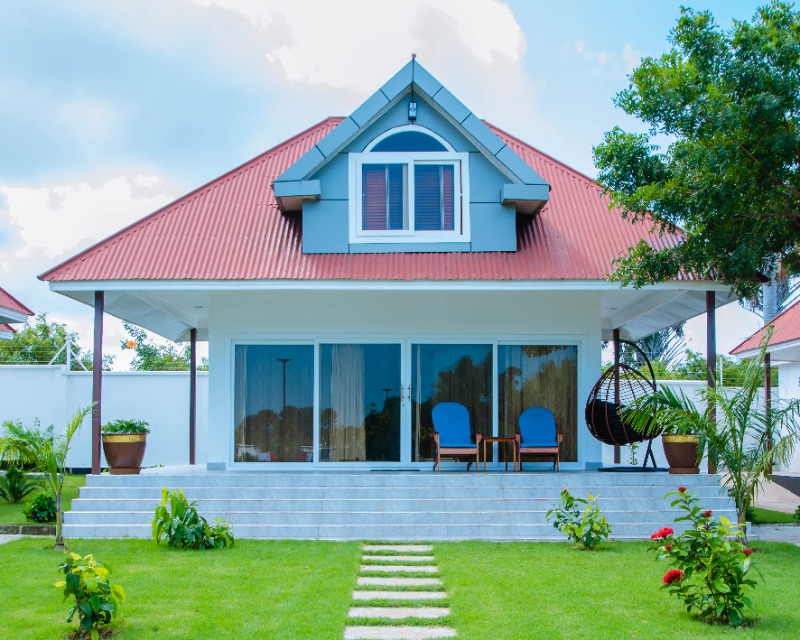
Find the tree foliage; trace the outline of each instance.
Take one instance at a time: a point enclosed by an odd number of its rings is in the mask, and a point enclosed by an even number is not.
[[[791,5],[776,0],[759,9],[751,21],[736,21],[729,30],[720,29],[710,13],[683,8],[676,26],[670,33],[671,48],[659,58],[645,58],[631,74],[629,86],[615,97],[616,105],[648,125],[648,134],[629,133],[616,126],[594,150],[599,181],[631,222],[650,222],[659,233],[680,230],[686,235],[677,246],[655,249],[643,241],[617,262],[614,279],[636,287],[673,278],[682,270],[715,277],[733,287],[740,296],[753,297],[758,287],[758,274],[770,274],[778,262],[792,273],[800,271],[800,74],[800,15]],[[656,144],[663,139],[669,141],[665,151]]]
[[[69,339],[72,347],[72,370],[84,369],[91,370],[93,366],[92,351],[82,351],[79,342],[79,335],[75,332],[68,332],[65,325],[55,322],[48,322],[46,312],[36,316],[32,322],[26,323],[25,327],[13,334],[10,340],[0,341],[0,364],[47,364],[54,359],[54,364],[66,364],[67,359],[65,345]],[[114,357],[106,355],[103,359],[103,370],[109,370]]]
[[[131,371],[186,371],[190,369],[190,344],[182,347],[176,343],[157,344],[149,339],[147,332],[139,327],[128,323],[122,323],[130,337],[130,341],[121,341],[122,349],[130,348],[128,342],[135,342],[134,350],[136,354],[131,364]],[[203,358],[196,368],[200,370],[208,370],[208,358]]]

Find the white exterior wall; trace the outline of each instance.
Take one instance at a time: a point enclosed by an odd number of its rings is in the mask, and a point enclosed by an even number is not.
[[[103,372],[102,419],[103,423],[116,419],[142,419],[148,422],[150,430],[143,466],[189,464],[189,372]],[[43,427],[53,423],[58,434],[62,431],[77,409],[89,405],[92,400],[92,374],[88,372],[67,372],[65,366],[24,366],[0,365],[0,421],[19,420],[30,427],[37,417]],[[207,372],[197,372],[197,391],[196,459],[199,464],[205,463],[207,456],[208,376]],[[91,468],[91,418],[87,417],[73,441],[67,460],[68,467]],[[101,465],[107,465],[101,452]]]
[[[779,375],[779,397],[789,399],[800,399],[800,363],[789,363],[778,365]],[[780,470],[794,473],[800,473],[800,450],[796,450],[793,459],[786,468]]]
[[[214,363],[210,374],[209,407],[209,465],[214,468],[230,468],[232,464],[233,342],[295,340],[348,341],[358,340],[387,341],[400,339],[451,342],[508,340],[522,343],[578,344],[578,398],[586,398],[601,371],[600,294],[592,292],[435,291],[321,291],[229,292],[212,293],[209,320],[209,360]],[[582,426],[583,405],[578,407],[578,457],[581,464],[599,465],[602,455],[601,445]]]

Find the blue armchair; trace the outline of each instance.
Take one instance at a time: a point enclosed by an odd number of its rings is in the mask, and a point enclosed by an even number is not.
[[[470,420],[469,412],[463,404],[452,402],[444,402],[436,404],[432,411],[432,417],[434,428],[433,436],[435,447],[433,469],[441,471],[441,457],[445,456],[468,461],[467,468],[468,471],[474,459],[476,472],[478,468],[479,445],[483,436],[479,433],[476,434],[476,440],[473,444],[471,437]]]
[[[552,411],[543,407],[531,407],[522,412],[518,420],[517,443],[520,459],[520,470],[522,470],[522,455],[529,455],[553,457],[553,470],[560,470],[560,446],[563,440],[563,433],[557,432],[556,420]]]

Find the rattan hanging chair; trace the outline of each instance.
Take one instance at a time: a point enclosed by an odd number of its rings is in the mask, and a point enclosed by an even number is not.
[[[588,428],[592,435],[605,444],[623,446],[650,440],[661,433],[644,435],[626,424],[620,415],[619,410],[638,398],[652,393],[656,388],[655,378],[651,365],[643,352],[635,345],[626,341],[620,341],[620,343],[628,344],[641,353],[650,375],[650,379],[638,370],[622,363],[612,366],[605,370],[589,395],[585,409],[585,417]],[[616,379],[619,379],[619,399],[616,398]]]

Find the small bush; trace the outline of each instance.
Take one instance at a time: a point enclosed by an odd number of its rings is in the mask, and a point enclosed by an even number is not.
[[[119,606],[125,599],[124,590],[118,585],[112,585],[109,580],[110,568],[97,560],[90,554],[82,558],[78,554],[72,553],[59,568],[65,575],[65,579],[54,584],[55,588],[63,588],[65,602],[72,595],[76,600],[68,616],[67,622],[71,622],[76,613],[79,620],[79,638],[97,640],[99,637],[98,626],[108,624],[116,617]]]
[[[684,603],[688,612],[696,609],[703,621],[738,626],[746,622],[744,607],[753,607],[753,603],[745,593],[745,587],[754,588],[757,582],[747,576],[750,567],[750,557],[753,551],[733,537],[742,535],[740,524],[732,524],[724,516],[715,521],[711,510],[702,510],[696,497],[684,487],[679,487],[679,491],[667,493],[665,497],[678,496],[670,505],[684,510],[685,515],[674,518],[675,522],[688,522],[691,526],[681,534],[675,535],[672,527],[664,527],[650,537],[659,559],[668,559],[672,568],[664,575],[662,588],[679,597]]]
[[[587,499],[576,498],[571,495],[567,488],[563,488],[561,494],[561,498],[558,505],[546,513],[546,520],[554,519],[553,526],[566,535],[568,540],[580,544],[583,549],[592,550],[610,535],[611,529],[605,517],[600,515],[600,510],[596,503],[597,497],[588,493]],[[582,510],[579,505],[585,505]]]
[[[56,521],[56,502],[53,496],[49,494],[40,493],[34,499],[31,504],[24,512],[25,516],[28,521],[39,523],[52,523]]]
[[[800,504],[795,511],[794,514],[794,518],[799,524],[800,522]]]
[[[112,421],[102,426],[101,432],[105,434],[130,433],[149,433],[148,423],[144,420],[128,419],[121,419]]]
[[[189,502],[181,489],[171,492],[166,487],[162,491],[162,502],[155,507],[155,514],[152,524],[152,534],[158,545],[162,541],[166,541],[169,547],[197,549],[223,548],[234,545],[234,537],[233,532],[225,520],[217,519],[215,526],[210,526],[204,517],[199,515],[196,509],[196,502]]]
[[[0,496],[11,503],[18,503],[25,497],[41,487],[41,482],[32,479],[17,467],[13,465],[9,467],[4,476],[0,477]]]

